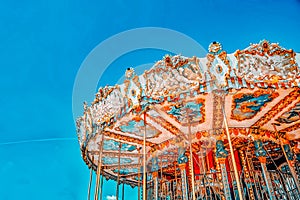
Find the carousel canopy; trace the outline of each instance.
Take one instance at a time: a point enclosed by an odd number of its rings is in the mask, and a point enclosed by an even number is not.
[[[297,146],[300,138],[300,70],[298,65],[300,61],[300,54],[296,54],[293,50],[288,50],[274,43],[264,40],[257,44],[252,44],[244,50],[238,50],[234,53],[228,55],[219,42],[213,42],[209,47],[209,52],[205,58],[194,57],[190,58],[179,55],[172,56],[167,55],[150,69],[139,76],[135,74],[131,67],[126,70],[126,79],[122,85],[108,86],[99,89],[94,100],[90,106],[85,102],[84,107],[84,114],[77,119],[77,132],[83,159],[89,167],[96,169],[99,163],[100,156],[102,160],[102,174],[110,179],[115,179],[118,175],[122,177],[123,182],[136,186],[140,180],[142,151],[144,135],[146,139],[147,171],[154,171],[162,168],[167,169],[177,162],[182,149],[184,149],[190,141],[193,147],[193,152],[200,152],[200,143],[202,149],[213,149],[217,140],[226,140],[222,107],[226,116],[234,148],[243,148],[246,142],[258,138],[266,142],[274,151],[270,152],[270,156],[276,157],[276,149],[282,140],[289,141],[294,150],[298,150]]]

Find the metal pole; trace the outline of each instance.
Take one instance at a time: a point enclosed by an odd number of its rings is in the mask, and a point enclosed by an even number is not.
[[[272,124],[275,131],[280,142],[281,148],[283,152],[286,159],[288,165],[290,169],[290,171],[292,175],[298,191],[300,191],[300,186],[298,181],[297,174],[295,171],[294,167],[293,167],[291,162],[292,162],[288,157],[285,151],[283,141],[280,137],[279,139],[279,135],[276,127],[275,124]]]
[[[177,173],[177,165],[178,164],[174,163],[175,169],[175,177],[176,185],[175,194],[175,198],[179,197],[178,196],[177,192],[178,186]]]
[[[181,163],[183,164],[179,164],[179,166],[181,173],[182,190],[182,198],[183,200],[187,200],[189,199],[188,192],[187,178],[186,169],[186,163]]]
[[[152,199],[157,200],[159,199],[158,194],[158,171],[153,172],[153,176],[152,174],[154,186],[153,188],[154,188],[153,196],[155,197]]]
[[[201,159],[200,157],[201,161],[201,167],[203,171],[203,175],[200,180],[202,182],[199,184],[203,184],[204,187],[206,187],[205,179],[206,177],[206,165],[204,159],[204,158],[206,155],[204,157],[204,154],[202,150],[202,145],[201,143],[199,147],[200,147],[199,153],[200,151],[201,155]],[[205,194],[205,200],[207,197],[207,193],[205,189],[204,196]]]
[[[259,157],[259,159],[261,163],[261,165],[263,176],[265,180],[266,186],[268,191],[269,197],[270,200],[276,200],[275,194],[274,191],[272,184],[272,182],[268,173],[266,165],[266,157]]]
[[[201,168],[203,171],[204,177],[206,174],[206,166],[204,160],[204,156],[205,158],[203,151],[202,150],[202,146],[200,143],[199,150],[201,154],[201,159],[200,157],[201,161],[200,164],[201,162]]]
[[[104,136],[101,130],[102,138],[102,139],[99,145],[99,154],[98,161],[97,172],[96,183],[95,194],[94,199],[97,200],[98,200],[99,193],[100,179],[101,174],[102,162],[102,156],[103,144]]]
[[[122,190],[122,200],[124,200],[124,192],[125,188],[124,187],[125,183],[123,181]]]
[[[122,145],[122,143],[120,143],[119,146],[118,161],[118,174],[117,179],[116,194],[116,200],[120,199],[119,198],[119,188],[120,174],[120,157]]]
[[[224,105],[222,105],[222,109],[224,118],[224,121],[227,137],[230,150],[231,157],[234,170],[234,173],[237,185],[239,197],[240,200],[243,200],[243,196],[241,188],[240,181],[237,168],[235,159],[234,154],[233,148],[232,146],[231,139],[229,131],[228,126],[226,115],[224,107]]]
[[[293,178],[296,185],[298,191],[300,192],[300,188],[299,183],[297,177],[297,175],[295,171],[294,167],[293,167],[291,162],[293,161],[291,160],[289,160],[289,159],[286,152],[285,151],[283,144],[284,143],[280,140],[282,150],[286,159],[288,165]]]
[[[196,200],[195,193],[195,181],[194,172],[193,161],[192,146],[191,130],[190,117],[189,115],[188,117],[188,121],[189,125],[188,129],[189,133],[189,138],[188,136],[189,140],[190,156],[190,167],[192,178],[191,176],[192,180],[192,194],[193,200]]]
[[[160,196],[166,195],[164,193],[163,186],[162,188],[163,184],[163,180],[164,182],[162,169],[163,165],[163,160],[162,162],[163,158],[161,155],[160,162],[160,179],[159,183],[160,187],[160,192],[159,190]]]
[[[102,200],[102,196],[103,186],[103,176],[101,176],[101,181],[100,185],[101,183],[100,192],[100,200]]]
[[[225,162],[226,158],[218,158],[219,160],[221,173],[223,186],[224,194],[226,200],[231,200],[231,196],[230,191],[228,180],[226,168]]]
[[[250,176],[249,169],[246,162],[246,158],[245,155],[247,154],[249,146],[250,141],[249,139],[248,145],[246,151],[240,150],[239,151],[241,158],[241,162],[243,166],[243,170],[245,179],[246,186],[244,187],[246,187],[249,194],[249,199],[254,200],[255,200],[254,197],[254,193],[251,185],[252,185]]]
[[[88,195],[87,199],[90,200],[90,194],[92,182],[93,172],[92,166],[90,169],[90,176],[88,190]]]
[[[143,200],[146,200],[146,184],[147,180],[146,173],[146,112],[144,112],[144,130],[143,145]]]
[[[140,167],[138,167],[138,200],[140,200]],[[140,156],[139,157],[138,162],[140,165],[141,160]],[[138,152],[139,152],[140,155],[140,148]]]

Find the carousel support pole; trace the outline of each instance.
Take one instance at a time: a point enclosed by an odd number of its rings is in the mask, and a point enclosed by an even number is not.
[[[262,199],[262,190],[260,188],[262,187],[260,182],[258,173],[256,172],[255,171],[252,159],[253,156],[249,157],[248,153],[247,155],[246,153],[246,160],[248,167],[249,165],[250,174],[253,179],[254,183],[253,183],[254,185],[256,196],[257,199],[260,200]]]
[[[185,154],[185,148],[183,142],[179,144],[178,153],[177,163],[178,163],[180,171],[181,179],[182,198],[182,200],[188,200],[188,186],[186,170],[186,165],[188,161],[188,159],[186,155]]]
[[[116,188],[116,200],[119,200],[119,181],[117,181]],[[119,175],[118,174],[118,176],[119,176]],[[118,179],[118,178],[117,177],[117,179]]]
[[[290,147],[289,142],[285,139],[279,138],[277,129],[276,126],[276,124],[272,124],[274,129],[277,134],[277,138],[278,137],[280,141],[281,147],[285,157],[291,173],[296,184],[297,190],[300,192],[299,180],[296,172],[294,166],[295,166],[294,155],[294,154],[291,148]],[[282,143],[285,142],[285,144]]]
[[[258,158],[261,164],[262,171],[263,175],[266,185],[268,191],[269,197],[270,200],[276,200],[275,194],[274,191],[272,184],[272,182],[268,173],[266,165],[266,156],[267,152],[266,151],[263,147],[263,144],[261,140],[255,140],[254,142],[255,150],[255,154]]]
[[[138,169],[138,200],[140,200],[140,166]],[[140,162],[141,158],[139,157],[138,163],[140,164],[141,160]],[[140,154],[140,149],[139,152]]]
[[[225,110],[223,105],[222,107],[222,110],[223,114],[225,127],[228,141],[229,146],[230,150],[231,157],[234,170],[234,173],[238,190],[239,199],[241,200],[245,199],[243,197],[242,189],[241,186],[238,172],[234,155],[233,147],[232,146],[231,139],[228,126]]]
[[[206,168],[204,160],[205,156],[202,150],[202,147],[200,143],[200,147],[199,145],[200,148],[199,151],[201,154],[201,159],[200,157],[201,161],[200,163],[201,165],[201,169],[203,170],[203,174],[206,175]]]
[[[225,149],[224,144],[222,140],[218,140],[216,143],[216,155],[217,159],[220,164],[221,175],[222,177],[222,182],[224,191],[225,199],[227,200],[231,200],[231,195],[228,180],[226,166],[225,162],[228,155],[228,151],[226,150]]]
[[[183,142],[179,144],[178,153],[178,158],[177,160],[181,174],[181,178],[182,194],[182,200],[188,200],[188,186],[186,170],[186,165],[188,161],[188,159],[186,155],[185,154],[185,150]]]
[[[96,183],[95,194],[94,199],[97,200],[98,200],[99,196],[99,192],[100,180],[101,173],[102,163],[102,155],[103,145],[104,139],[104,135],[101,130],[102,138],[102,139],[99,145],[99,152],[98,163],[97,170],[96,175],[97,173],[96,179]]]
[[[154,196],[154,200],[158,200],[158,171],[154,171],[156,172],[153,172],[153,176],[154,186],[154,191],[153,192]]]
[[[140,200],[140,180],[138,183],[138,200]]]
[[[204,160],[206,156],[205,154],[204,156],[204,151],[202,150],[202,146],[200,143],[199,148],[199,153],[201,153],[201,156],[198,156],[201,161],[199,164],[200,167],[201,165],[201,172],[202,176],[200,176],[200,181],[201,181],[200,185],[203,184],[203,186],[207,187],[206,186],[205,180],[206,178],[206,167],[205,160]],[[207,197],[207,193],[206,191],[204,192],[205,198],[206,199]],[[200,186],[199,188],[201,190],[202,190]]]
[[[281,146],[288,164],[290,171],[292,175],[298,191],[300,192],[300,190],[299,181],[297,177],[298,177],[294,167],[295,162],[294,161],[294,155],[291,149],[289,144],[288,143],[284,144],[283,144],[281,140]]]
[[[90,200],[90,195],[92,182],[93,174],[93,170],[91,166],[90,171],[90,176],[88,190],[88,195],[87,199]]]
[[[125,191],[123,190],[125,190],[124,185],[125,187],[125,183],[123,181],[122,188],[122,200],[124,200],[124,195]]]
[[[101,180],[100,185],[101,185],[100,192],[100,200],[102,200],[103,184],[103,176],[101,176]]]
[[[196,200],[195,191],[195,180],[194,173],[193,158],[192,143],[191,127],[190,116],[188,116],[188,121],[189,125],[188,127],[189,135],[188,139],[189,137],[189,143],[190,159],[190,169],[191,173],[192,185],[192,199],[195,200]]]
[[[196,200],[195,191],[195,183],[194,170],[193,161],[192,146],[190,142],[190,168],[191,174],[192,178],[191,176],[192,182],[192,199],[195,200]]]
[[[162,171],[163,165],[163,158],[161,155],[160,164],[160,193],[159,191],[160,195],[160,196],[165,195],[167,194],[164,194],[164,190],[162,188],[164,179],[163,178],[163,171],[162,173],[163,169]]]
[[[186,167],[186,163],[182,163],[180,164],[179,165],[179,166],[181,173],[182,190],[182,200],[188,200],[188,187],[187,180]]]
[[[119,146],[118,161],[118,174],[117,178],[116,193],[116,200],[120,199],[119,198],[119,189],[120,175],[120,157],[122,145],[122,143],[120,143]]]
[[[151,172],[152,170],[153,186],[153,190],[151,199],[158,200],[158,172],[159,168],[158,163],[158,157],[156,153],[155,152],[152,156],[152,167]]]
[[[300,178],[300,155],[299,151],[295,152],[296,155],[294,156],[296,157],[294,161],[294,165],[296,174],[296,177],[295,177],[299,182]],[[298,150],[299,148],[299,141],[298,143]]]
[[[272,187],[272,182],[267,171],[266,165],[266,161],[265,159],[267,158],[263,157],[259,157],[259,159],[261,163],[262,170],[264,178],[266,182],[266,185],[268,190],[269,198],[270,200],[275,199],[276,199],[274,192],[273,185]]]
[[[176,187],[175,192],[175,198],[179,197],[178,196],[177,189],[178,191],[178,186],[177,173],[177,165],[174,161],[175,171],[175,181],[176,185],[175,189]]]
[[[249,193],[249,199],[251,200],[255,200],[255,198],[253,190],[251,184],[251,180],[248,166],[247,165],[245,154],[246,155],[248,150],[248,146],[247,149],[246,153],[242,150],[239,151],[241,156],[241,160],[243,167],[244,174],[246,186]]]
[[[146,170],[146,112],[144,112],[144,128],[143,145],[143,200],[146,200],[146,194],[147,190],[146,185],[147,181]]]

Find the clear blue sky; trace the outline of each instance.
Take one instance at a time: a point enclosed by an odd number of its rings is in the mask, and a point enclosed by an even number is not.
[[[157,0],[149,1],[142,0],[130,1],[99,1],[94,0],[86,1],[73,0],[9,1],[0,0],[0,56],[1,60],[0,87],[1,94],[0,101],[1,108],[0,129],[0,199],[11,200],[23,199],[34,200],[46,200],[50,199],[67,200],[80,200],[86,198],[89,171],[80,156],[72,113],[72,90],[77,71],[85,58],[98,44],[109,37],[129,29],[148,26],[169,28],[183,33],[193,38],[206,48],[210,42],[217,40],[222,43],[225,50],[230,53],[238,49],[244,48],[263,39],[267,39],[273,42],[278,42],[284,47],[300,52],[300,0],[250,0],[246,1],[230,0],[172,1],[168,0],[162,1]],[[116,63],[124,62],[124,65],[137,64],[132,55],[125,55],[109,67],[100,81],[99,85],[114,84],[123,73],[123,69],[116,69]],[[154,61],[163,57],[162,52],[154,51],[151,57],[137,53],[141,62]],[[106,184],[104,196],[115,195],[115,184],[111,181]],[[137,199],[135,192],[126,187],[126,199]],[[112,74],[117,71],[117,75]]]

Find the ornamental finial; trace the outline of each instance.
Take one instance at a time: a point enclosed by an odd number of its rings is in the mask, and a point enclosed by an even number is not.
[[[208,49],[209,53],[216,55],[220,53],[222,50],[222,45],[218,42],[215,41],[210,44]]]
[[[128,67],[125,73],[126,78],[129,79],[133,77],[134,77],[135,73],[133,68],[131,66],[129,69]]]

